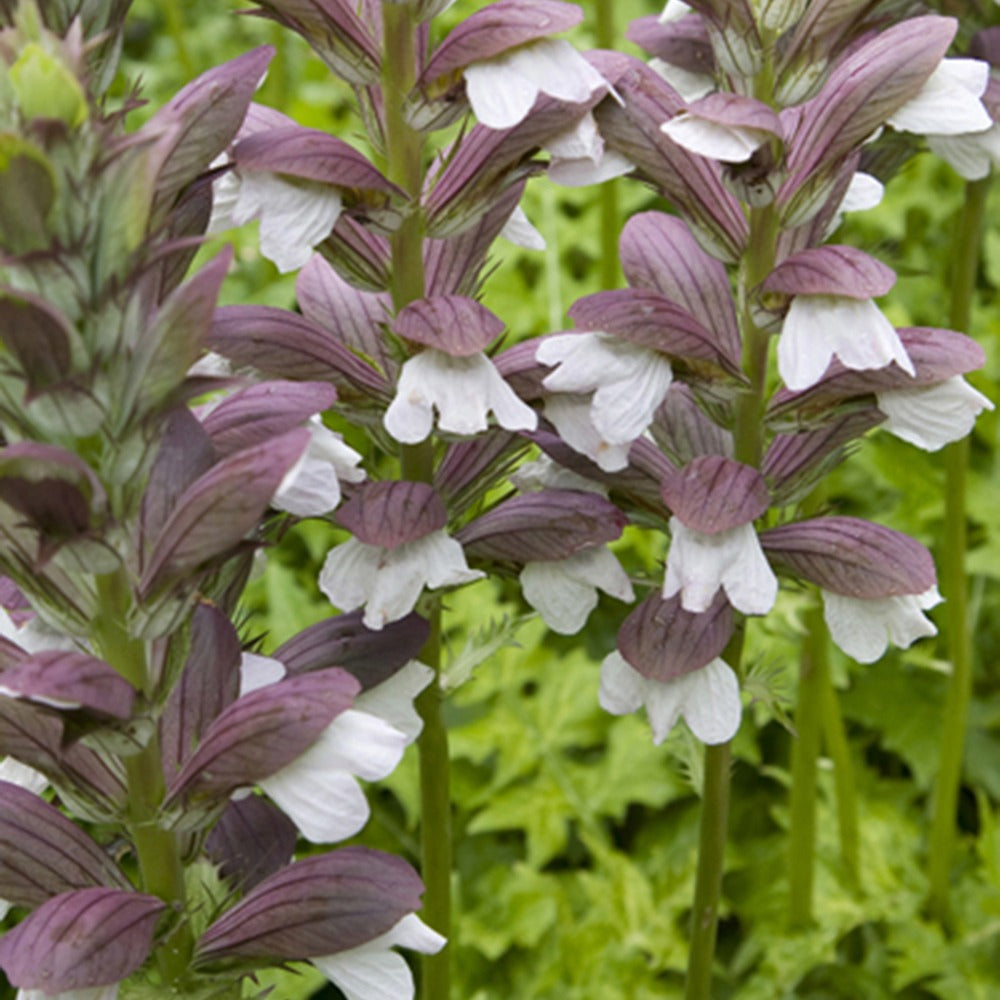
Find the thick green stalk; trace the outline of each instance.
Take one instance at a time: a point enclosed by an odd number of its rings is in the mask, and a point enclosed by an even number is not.
[[[137,754],[124,758],[128,795],[128,830],[138,858],[142,887],[147,892],[160,898],[179,914],[183,914],[185,905],[184,871],[176,835],[160,827],[155,819],[165,791],[159,742],[155,732]],[[126,572],[120,571],[96,578],[101,609],[93,624],[91,637],[95,648],[103,658],[133,685],[141,695],[150,695],[145,643],[130,636],[125,624],[131,601]],[[186,973],[193,947],[189,924],[182,918],[157,950],[156,957],[164,984],[176,984]]]
[[[618,251],[618,240],[620,228],[619,209],[619,184],[615,179],[600,184],[598,190],[600,217],[600,283],[602,288],[610,290],[618,287],[621,273]],[[598,49],[615,49],[617,41],[614,8],[614,0],[596,0],[596,37]]]
[[[691,927],[691,943],[685,988],[685,1000],[709,1000],[724,866],[724,849],[727,832],[730,785],[729,765],[731,750],[728,744],[708,746],[705,751],[705,779],[700,826],[698,864]],[[763,450],[763,414],[766,388],[769,335],[753,322],[749,297],[774,267],[778,229],[777,216],[772,206],[750,210],[750,233],[739,276],[740,313],[743,344],[743,369],[750,384],[737,400],[734,427],[734,457],[745,464],[759,467]],[[739,675],[741,670],[743,626],[739,625],[722,657]]]
[[[950,871],[956,838],[955,821],[965,743],[966,719],[972,684],[972,644],[967,610],[968,596],[965,568],[966,534],[965,494],[969,444],[967,438],[947,446],[945,453],[946,488],[944,533],[941,555],[941,591],[946,601],[944,611],[952,671],[945,703],[940,757],[929,845],[929,890],[927,908],[932,917],[944,924],[948,916]],[[979,256],[984,209],[990,181],[986,179],[966,184],[966,195],[953,243],[952,297],[950,321],[953,328],[966,331],[969,327]]]
[[[415,50],[417,26],[410,3],[382,4],[384,48],[381,84],[385,111],[385,140],[386,176],[411,196],[402,224],[391,238],[393,308],[397,311],[425,295],[425,277],[422,260],[423,224],[419,203],[423,179],[423,136],[408,125],[403,114],[405,99],[415,83]],[[435,679],[415,702],[424,725],[418,743],[421,799],[421,866],[425,887],[423,917],[429,925],[447,938],[451,932],[451,873],[452,867],[449,738],[443,716],[444,695],[441,685],[441,604],[438,598],[427,598],[422,609],[431,622],[431,633],[419,657],[435,671]],[[446,946],[438,954],[421,956],[421,1000],[448,1000],[450,992],[450,948]],[[404,480],[432,482],[434,468],[433,438],[420,444],[401,448],[401,473]]]
[[[822,726],[825,749],[833,764],[834,788],[836,800],[841,859],[845,881],[852,889],[860,885],[860,840],[857,793],[853,766],[838,697],[829,667],[828,658],[824,657],[817,665],[821,667],[816,679],[822,699]]]
[[[807,926],[812,920],[813,885],[816,818],[817,766],[820,748],[823,673],[827,672],[828,640],[821,609],[815,605],[806,615],[807,632],[802,653],[795,721],[796,736],[792,749],[789,844],[789,924],[794,927]]]

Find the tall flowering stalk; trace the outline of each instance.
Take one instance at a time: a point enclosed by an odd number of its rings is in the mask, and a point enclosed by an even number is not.
[[[409,701],[428,679],[413,658],[427,636],[427,623],[412,615],[377,634],[350,616],[292,638],[269,660],[244,650],[232,618],[255,552],[270,542],[287,511],[313,510],[318,479],[328,506],[333,464],[354,479],[350,451],[310,419],[336,398],[329,384],[211,377],[198,372],[230,254],[221,254],[184,280],[210,217],[211,161],[233,140],[272,53],[255,50],[196,79],[136,133],[125,133],[122,113],[106,115],[98,96],[108,78],[106,43],[119,37],[123,4],[90,5],[90,20],[46,18],[30,1],[7,13],[0,59],[3,195],[0,201],[0,426],[0,560],[2,587],[0,682],[0,899],[22,917],[0,940],[0,965],[21,998],[136,995],[239,996],[258,970],[291,961],[310,961],[355,997],[413,993],[410,975],[394,944],[435,952],[444,940],[419,921],[421,880],[403,859],[360,847],[294,858],[298,836],[322,846],[350,837],[365,824],[369,808],[356,779],[385,777],[419,728]],[[119,841],[114,857],[90,830]]]

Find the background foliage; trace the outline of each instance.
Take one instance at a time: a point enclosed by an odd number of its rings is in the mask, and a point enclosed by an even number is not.
[[[497,584],[486,582],[454,596],[447,611],[455,797],[458,996],[465,1000],[584,1000],[669,997],[680,994],[695,860],[699,753],[683,727],[654,748],[643,718],[611,719],[597,706],[598,663],[614,642],[616,609],[601,606],[581,639],[555,637]],[[946,933],[923,917],[929,801],[935,773],[946,668],[934,639],[862,669],[833,656],[858,784],[861,820],[861,881],[851,887],[840,866],[831,773],[821,772],[815,927],[791,933],[787,926],[786,840],[791,739],[785,709],[792,704],[804,604],[787,593],[767,629],[750,633],[758,726],[744,726],[735,746],[733,813],[719,952],[732,996],[747,1000],[799,997],[862,1000],[965,1000],[1000,997],[1000,505],[997,501],[998,426],[996,413],[981,416],[973,435],[970,506],[977,676],[965,766],[953,924]],[[299,39],[258,18],[239,16],[224,2],[135,0],[127,37],[125,69],[154,110],[196,73],[267,40],[279,50],[259,97],[300,121],[357,140],[350,98]],[[905,164],[879,207],[849,220],[841,236],[893,265],[901,277],[884,306],[896,325],[946,325],[950,244],[963,182],[926,153]],[[524,207],[548,241],[544,254],[505,247],[498,252],[484,302],[507,322],[511,340],[562,327],[573,299],[599,287],[599,206],[596,192],[559,190],[542,179],[531,183]],[[836,512],[882,519],[935,548],[943,514],[941,462],[877,432],[841,467],[827,493]],[[328,612],[314,581],[333,528],[308,522],[291,531],[247,596],[248,632],[267,651]],[[995,400],[999,377],[1000,185],[993,185],[972,331],[991,360],[969,380]],[[416,763],[411,757],[373,796],[374,815],[364,842],[416,856]],[[293,280],[256,255],[251,228],[234,237],[238,259],[223,300],[293,306]],[[339,994],[305,969],[274,974],[275,995],[283,1000]],[[663,554],[629,531],[619,550],[637,577],[653,569]],[[647,191],[626,180],[617,183],[621,218],[656,203]],[[621,33],[630,18],[659,9],[658,3],[631,0],[613,5]],[[583,0],[589,14],[576,42],[593,46],[594,0]]]

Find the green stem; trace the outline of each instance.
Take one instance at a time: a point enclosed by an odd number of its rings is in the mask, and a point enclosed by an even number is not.
[[[382,4],[384,49],[381,81],[385,121],[386,176],[411,196],[403,221],[391,238],[392,276],[391,294],[396,312],[425,295],[425,277],[422,258],[423,224],[419,201],[423,180],[423,136],[408,125],[402,109],[415,81],[416,24],[410,3]],[[418,743],[420,780],[422,876],[426,887],[422,914],[429,925],[447,938],[451,932],[451,878],[452,862],[450,772],[448,736],[443,714],[444,693],[441,684],[441,602],[433,597],[426,600],[423,608],[431,623],[431,633],[419,657],[436,672],[434,680],[415,702],[424,725]],[[421,956],[421,995],[424,1000],[448,1000],[450,989],[450,947],[446,947],[435,955]],[[434,468],[434,443],[431,438],[420,444],[401,448],[401,476],[406,480],[432,483]]]
[[[689,954],[685,992],[685,1000],[705,1000],[711,996],[711,980],[717,934],[718,918],[728,821],[731,744],[727,743],[705,747],[704,778],[697,873],[691,925],[692,941]]]
[[[837,806],[838,826],[842,864],[846,883],[854,889],[860,885],[860,842],[857,794],[854,772],[838,697],[832,679],[828,660],[825,656],[817,665],[817,682],[822,700],[822,724],[825,749],[833,764],[834,787]]]
[[[721,893],[730,788],[729,768],[730,744],[705,747],[705,780],[699,838],[699,851],[691,929],[692,937],[685,990],[685,1000],[709,1000]],[[753,209],[749,213],[750,232],[739,275],[740,316],[743,345],[743,369],[750,384],[736,400],[733,430],[735,460],[759,468],[764,446],[763,415],[767,378],[769,335],[754,323],[750,299],[756,288],[773,269],[778,231],[778,217],[772,205]],[[741,624],[721,657],[739,674],[741,670],[743,628]]]
[[[617,288],[620,282],[621,272],[618,250],[618,241],[620,228],[619,185],[615,179],[601,183],[598,189],[600,220],[600,279],[601,287],[608,290]],[[614,49],[617,42],[613,0],[596,0],[596,36],[598,49]]]
[[[158,826],[157,813],[165,793],[159,742],[155,732],[137,754],[124,758],[128,793],[127,826],[138,859],[142,886],[145,891],[160,898],[178,914],[183,915],[185,904],[184,870],[176,835]],[[101,610],[94,622],[91,639],[99,654],[142,694],[150,695],[145,643],[131,636],[125,624],[131,604],[131,595],[126,571],[120,571],[96,578]],[[177,983],[186,972],[194,945],[188,922],[182,917],[157,950],[156,957],[164,984]]]
[[[946,478],[945,521],[941,558],[941,590],[946,601],[944,610],[952,671],[945,703],[940,758],[929,844],[929,888],[927,908],[933,918],[944,924],[948,917],[950,872],[956,839],[955,822],[965,742],[966,720],[972,685],[972,645],[967,612],[968,596],[965,570],[966,532],[965,496],[969,445],[967,438],[947,446],[944,457]],[[969,329],[989,178],[966,184],[966,194],[953,244],[954,269],[952,277],[951,326],[960,330]]]
[[[808,613],[806,619],[807,632],[802,655],[795,721],[796,735],[792,751],[789,847],[789,922],[792,927],[804,927],[812,922],[816,812],[817,768],[820,746],[822,707],[822,679],[828,654],[827,636],[820,607],[814,606]]]

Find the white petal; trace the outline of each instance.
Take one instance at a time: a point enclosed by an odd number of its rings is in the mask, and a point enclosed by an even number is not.
[[[364,478],[364,470],[357,468],[362,456],[344,443],[342,436],[325,427],[317,417],[308,424],[311,434],[310,442],[304,453],[284,477],[271,502],[273,507],[301,517],[320,516],[334,509],[339,503],[341,495],[340,481],[357,482]]]
[[[421,539],[390,550],[384,550],[383,561],[375,575],[365,603],[364,625],[369,629],[380,630],[388,623],[404,617],[413,610],[427,582],[427,573],[425,561],[419,551],[412,548],[420,543]]]
[[[466,84],[466,95],[473,112],[478,121],[489,128],[498,129],[512,128],[525,118],[530,111],[539,93],[538,86],[531,80],[510,69],[507,60],[502,56],[467,66],[463,73]]]
[[[232,217],[239,199],[240,187],[240,175],[231,169],[216,178],[212,183],[212,204],[210,217],[206,232],[210,234],[217,234],[234,228],[238,225]],[[211,165],[213,168],[225,165],[228,161],[225,154],[221,154]]]
[[[660,126],[660,130],[680,146],[698,155],[725,162],[740,163],[749,161],[756,149],[768,140],[768,133],[758,129],[729,126],[709,121],[687,112],[682,112]]]
[[[312,962],[336,985],[343,991],[348,1000],[413,1000],[414,984],[407,965],[403,959],[389,950],[393,946],[405,947],[428,954],[436,953],[446,944],[446,940],[426,925],[414,914],[408,914],[388,932],[360,946],[331,955],[311,958]]]
[[[630,443],[616,444],[605,440],[593,424],[591,417],[591,402],[589,397],[564,393],[558,393],[547,398],[544,405],[545,415],[556,428],[563,441],[576,451],[591,458],[603,470],[609,472],[627,468]]]
[[[523,248],[541,251],[546,249],[545,239],[537,229],[530,221],[521,206],[517,205],[501,230],[499,235],[514,244]]]
[[[918,638],[935,635],[937,630],[933,623],[922,614],[921,610],[933,606],[940,598],[935,588],[920,595],[906,595],[875,599],[855,598],[823,590],[824,616],[832,638],[839,648],[860,663],[873,663],[883,655],[890,640],[899,647],[905,648]]]
[[[9,756],[0,760],[0,779],[18,786],[39,795],[48,787],[49,781],[47,777],[35,769],[22,763],[14,758]]]
[[[456,358],[436,349],[427,349],[407,360],[401,373],[396,396],[385,414],[384,424],[391,435],[403,443],[415,443],[427,437],[433,423],[432,408],[437,411],[439,428],[443,431],[463,435],[471,435],[488,429],[488,413],[493,412],[501,426],[509,430],[535,429],[537,418],[532,408],[519,399],[486,356],[482,354]]]
[[[271,173],[252,171],[241,174],[238,200],[232,212],[233,223],[241,225],[253,219],[259,219],[261,253],[274,262],[280,271],[287,272],[303,266],[311,255],[314,247],[329,235],[340,213],[342,204],[339,192],[331,186],[307,181],[290,181]]]
[[[888,418],[882,426],[891,433],[927,451],[935,451],[947,444],[965,437],[972,430],[976,417],[985,409],[993,410],[994,406],[990,400],[971,386],[960,376],[955,376],[938,384],[912,389],[880,392],[876,394],[877,406]]]
[[[588,112],[570,128],[547,140],[545,147],[553,157],[573,160],[586,158],[596,163],[601,159],[604,149],[604,144],[592,113]]]
[[[667,0],[663,10],[659,18],[659,23],[667,23],[673,21],[678,20],[692,11],[690,5],[682,0]]]
[[[529,605],[538,611],[548,627],[559,634],[572,635],[581,629],[590,613],[598,604],[598,595],[595,587],[566,575],[561,570],[561,561],[526,563],[519,576],[523,596]]]
[[[481,571],[469,569],[461,544],[441,529],[394,550],[394,554],[406,550],[406,558],[418,562],[422,565],[428,587],[433,588],[460,585],[483,578],[485,574]]]
[[[635,169],[635,165],[623,155],[614,150],[607,150],[597,162],[587,158],[570,159],[552,158],[546,174],[553,183],[568,187],[582,187],[601,183],[629,173]]]
[[[405,736],[382,719],[354,709],[348,709],[338,715],[308,750],[278,772],[259,782],[260,786],[293,821],[304,837],[314,843],[332,843],[353,835],[364,826],[369,814],[367,802],[354,776],[372,780],[387,776],[398,763],[406,744]]]
[[[241,657],[239,695],[241,697],[253,691],[277,682],[284,678],[287,672],[284,664],[273,658],[247,652],[243,652]]]
[[[928,147],[937,155],[943,159],[961,176],[967,180],[978,180],[986,177],[992,168],[1000,165],[1000,126],[994,125],[985,131],[954,136],[927,135]]]
[[[416,740],[422,730],[423,722],[413,705],[414,699],[434,680],[435,674],[433,670],[417,660],[413,660],[381,683],[359,695],[354,702],[355,707],[385,720],[406,737],[407,745]]]
[[[540,91],[560,100],[579,103],[587,100],[594,90],[608,85],[597,70],[567,41],[560,39],[542,39],[513,49],[509,54],[509,66],[515,72],[535,83]]]
[[[509,477],[511,481],[522,493],[549,488],[592,492],[607,497],[609,493],[609,487],[559,465],[546,455],[542,454],[536,459],[522,464]]]
[[[842,200],[838,210],[842,212],[866,210],[876,206],[881,202],[884,192],[884,185],[875,177],[866,173],[859,171],[854,173]]]
[[[915,369],[891,323],[871,300],[858,300],[837,296],[815,295],[800,295],[793,299],[784,322],[778,344],[778,369],[787,386],[794,391],[806,389],[820,380],[835,354],[846,367],[856,370],[879,369],[894,361],[910,375],[915,375]]]
[[[425,351],[407,360],[400,371],[395,397],[383,416],[383,425],[393,438],[403,444],[414,444],[426,440],[433,427],[433,416],[432,397],[425,379],[425,368],[433,362],[433,356],[441,353]]]
[[[366,545],[353,537],[331,549],[327,556],[319,576],[319,587],[333,605],[345,611],[354,610],[364,605],[373,587],[384,550],[378,547]]]
[[[649,61],[649,66],[671,85],[687,103],[691,103],[707,95],[715,90],[715,80],[711,74],[693,72],[676,65],[655,57]]]
[[[684,686],[682,714],[693,734],[704,743],[714,745],[727,742],[735,736],[740,724],[742,710],[738,680],[733,670],[721,658],[716,658],[704,667],[681,677],[670,683]]]
[[[643,704],[645,678],[634,669],[617,651],[613,651],[602,661],[599,692],[599,703],[604,710],[615,715],[628,714],[639,709]]]
[[[896,112],[887,122],[897,129],[922,134],[954,135],[971,132],[979,132],[991,127],[992,119],[980,100],[989,79],[989,65],[979,60],[967,59],[944,59],[928,79],[919,93]]]
[[[48,993],[40,989],[19,989],[14,1000],[117,1000],[119,988],[117,983],[109,985],[76,989],[53,994]]]
[[[724,587],[730,603],[738,610],[746,614],[764,614],[773,606],[777,592],[777,581],[764,555],[752,523],[712,534],[706,534],[689,529],[673,516],[670,522],[672,536],[662,594],[665,600],[680,592],[682,606],[687,612],[700,613],[707,610],[720,587]]]

